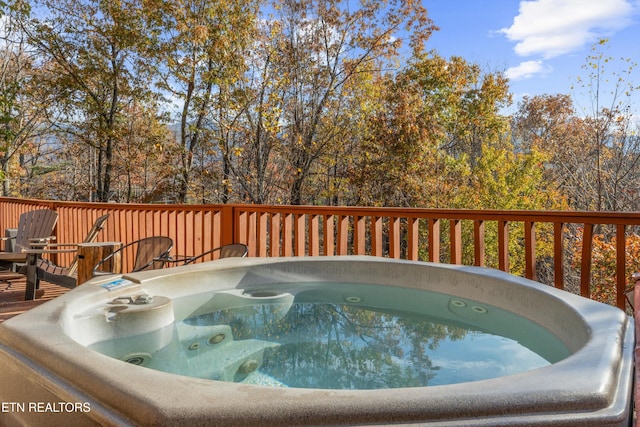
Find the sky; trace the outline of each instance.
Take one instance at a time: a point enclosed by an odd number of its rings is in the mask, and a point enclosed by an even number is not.
[[[559,93],[572,95],[578,104],[585,91],[577,87],[572,90],[579,76],[586,76],[586,72],[581,67],[585,65],[594,43],[603,38],[609,39],[603,52],[616,59],[614,67],[622,66],[621,57],[640,63],[640,0],[422,0],[431,18],[440,29],[429,38],[426,45],[427,49],[434,49],[443,57],[460,56],[470,62],[479,64],[485,71],[504,71],[510,79],[510,87],[516,104],[525,95],[530,96]],[[640,86],[640,66],[636,68],[634,83]]]

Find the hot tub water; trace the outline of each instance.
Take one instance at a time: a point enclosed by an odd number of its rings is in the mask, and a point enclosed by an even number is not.
[[[191,311],[199,314],[175,322],[170,332],[165,328],[159,332],[125,337],[93,344],[92,349],[127,362],[171,373],[207,379],[286,387],[330,389],[369,389],[419,387],[474,381],[514,374],[549,365],[570,356],[570,351],[558,338],[536,323],[499,308],[437,293],[412,289],[395,290],[390,296],[388,288],[372,285],[341,283],[289,284],[242,291],[237,289],[202,295],[198,300],[211,311],[204,313],[202,306],[192,307]],[[155,337],[159,333],[170,336],[159,349]],[[270,302],[292,294],[287,303]]]

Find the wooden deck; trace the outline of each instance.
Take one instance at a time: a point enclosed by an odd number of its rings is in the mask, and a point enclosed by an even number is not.
[[[61,295],[67,292],[67,288],[62,287],[46,282],[41,282],[40,287],[37,291],[35,300],[29,301],[24,300],[26,284],[26,278],[17,274],[0,272],[0,324],[4,321]]]

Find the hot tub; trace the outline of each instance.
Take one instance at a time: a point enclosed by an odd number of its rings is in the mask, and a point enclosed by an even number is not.
[[[184,267],[96,279],[62,296],[0,325],[0,399],[3,419],[10,425],[330,425],[430,424],[435,425],[630,425],[634,334],[631,320],[621,310],[495,270],[368,257],[345,257],[227,259]],[[380,299],[372,305],[391,307],[402,304],[395,296],[408,292],[413,297],[405,299],[413,311],[423,308],[451,321],[473,323],[478,318],[477,329],[497,329],[528,345],[527,335],[512,331],[529,322],[558,342],[561,350],[545,350],[544,342],[530,345],[549,355],[550,364],[496,377],[444,384],[366,389],[343,389],[276,386],[234,381],[261,370],[264,354],[281,345],[270,339],[233,339],[234,329],[206,321],[212,311],[233,307],[243,307],[257,302],[273,308],[277,319],[285,315],[297,298],[317,292],[323,284],[351,306],[368,299]],[[167,347],[186,347],[187,366],[204,365],[207,379],[187,376],[165,362],[152,369]],[[211,367],[192,356],[214,348],[225,342],[216,359],[235,354],[224,367]],[[515,317],[481,317],[499,311]],[[379,293],[353,292],[369,287],[379,289]],[[421,302],[420,291],[434,292]],[[400,313],[409,309],[397,306]]]

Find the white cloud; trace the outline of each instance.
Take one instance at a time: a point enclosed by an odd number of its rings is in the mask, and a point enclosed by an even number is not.
[[[531,78],[535,76],[540,75],[548,74],[551,70],[551,68],[543,65],[542,61],[527,61],[521,63],[515,67],[508,68],[505,73],[506,77],[512,80],[522,80]]]
[[[521,2],[518,14],[510,27],[498,30],[510,40],[516,42],[515,51],[518,55],[524,56],[539,55],[547,59],[571,52],[581,48],[587,44],[593,42],[598,38],[625,27],[632,23],[632,16],[638,11],[631,0],[531,0]]]

